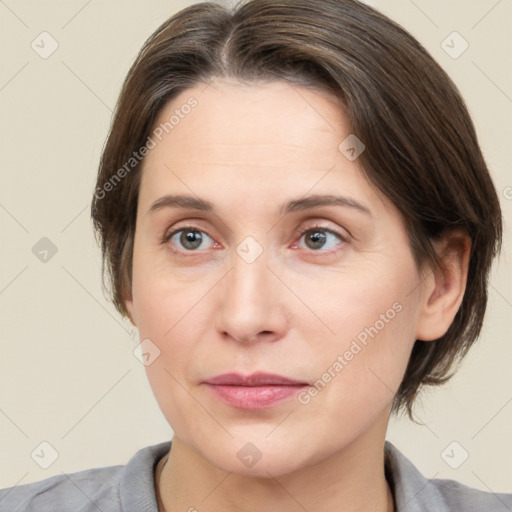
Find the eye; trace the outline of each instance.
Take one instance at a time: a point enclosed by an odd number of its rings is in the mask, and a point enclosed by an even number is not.
[[[343,242],[347,242],[347,238],[330,229],[320,226],[313,226],[299,232],[300,236],[300,241],[305,235],[305,239],[306,248],[312,249],[315,252],[333,252],[338,245],[343,245]],[[341,240],[342,244],[339,244]]]
[[[176,252],[199,252],[212,248],[212,242],[216,247],[220,247],[207,233],[194,226],[184,226],[165,235],[161,243],[170,244],[172,250]],[[304,237],[306,249],[310,249],[314,252],[328,253],[335,252],[337,247],[348,241],[346,237],[328,228],[321,226],[313,226],[306,229],[298,230],[297,234],[300,235],[299,241]],[[295,243],[293,248],[298,247]],[[300,248],[305,248],[302,244]]]
[[[186,226],[172,232],[164,237],[163,243],[166,243],[170,241],[173,246],[178,246],[178,250],[183,251],[194,252],[198,249],[204,250],[208,248],[207,240],[213,241],[209,235],[202,231],[192,226]]]

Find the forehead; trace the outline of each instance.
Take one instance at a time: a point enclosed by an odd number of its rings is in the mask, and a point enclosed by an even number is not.
[[[149,157],[159,156],[160,150],[173,150],[199,162],[216,160],[235,164],[239,161],[246,165],[253,162],[258,165],[279,165],[288,157],[296,158],[315,153],[315,158],[321,158],[317,166],[332,165],[332,157],[344,133],[349,131],[339,107],[333,97],[281,81],[260,83],[248,85],[222,80],[207,84],[202,83],[182,92],[168,103],[158,115],[154,129],[162,131],[162,142]],[[195,105],[192,109],[187,105],[193,101]],[[325,155],[326,148],[330,150],[329,155]],[[172,118],[172,124],[171,128],[168,121]]]
[[[160,137],[155,139],[156,143],[144,160],[139,195],[138,219],[165,218],[151,215],[154,211],[170,212],[167,208],[153,207],[163,203],[177,213],[175,197],[182,202],[180,211],[210,216],[205,209],[190,205],[190,197],[211,204],[211,212],[233,226],[243,226],[280,217],[283,211],[292,211],[295,201],[314,196],[342,197],[346,208],[337,209],[352,217],[403,229],[403,218],[396,206],[366,177],[359,159],[348,159],[340,147],[351,133],[349,124],[337,99],[325,93],[279,82],[249,85],[225,82],[201,84],[181,92],[161,110],[154,125],[152,134],[159,128]],[[294,210],[299,215],[309,215],[315,206],[302,205]]]
[[[182,92],[166,104],[157,117],[152,132],[156,145],[146,158],[147,163],[165,160],[174,162],[185,159],[189,162],[213,164],[217,162],[232,165],[281,166],[289,158],[298,159],[314,153],[318,167],[327,167],[333,163],[333,156],[340,138],[347,129],[333,98],[281,81],[248,85],[227,81],[215,81],[210,84],[201,83]],[[330,154],[324,154],[327,147]]]
[[[332,95],[279,81],[249,85],[226,81],[216,81],[209,85],[202,83],[184,91],[167,103],[158,115],[152,131],[156,144],[144,160],[140,196],[143,206],[166,193],[184,193],[210,198],[229,199],[230,204],[248,209],[258,201],[258,208],[264,208],[263,202],[284,202],[285,196],[296,197],[311,194],[335,193],[352,196],[363,202],[374,201],[377,192],[365,178],[357,161],[351,161],[342,155],[339,146],[351,133],[340,103]]]

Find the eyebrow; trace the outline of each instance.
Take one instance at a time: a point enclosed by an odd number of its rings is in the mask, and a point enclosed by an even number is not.
[[[289,201],[282,205],[280,210],[281,214],[286,214],[322,206],[340,206],[352,208],[368,215],[372,216],[370,209],[366,206],[353,198],[335,195],[317,195],[319,194]],[[179,208],[210,212],[214,213],[216,210],[213,204],[209,201],[189,195],[180,194],[182,195],[165,195],[154,202],[148,211],[150,213],[166,208]]]
[[[305,210],[311,208],[323,206],[340,206],[349,207],[357,210],[370,216],[373,216],[369,208],[358,201],[350,197],[328,194],[330,195],[312,195],[299,199],[290,201],[284,204],[281,209],[281,213],[288,213]]]

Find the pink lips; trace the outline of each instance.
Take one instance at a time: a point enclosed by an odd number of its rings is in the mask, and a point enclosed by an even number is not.
[[[259,372],[246,376],[236,373],[230,373],[221,375],[208,379],[204,382],[211,391],[219,398],[228,404],[235,407],[246,409],[260,409],[269,407],[281,401],[294,395],[309,384],[279,375]]]

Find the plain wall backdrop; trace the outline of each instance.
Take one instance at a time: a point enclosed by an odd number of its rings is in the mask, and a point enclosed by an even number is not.
[[[0,306],[1,310],[0,393],[0,488],[35,481],[54,475],[100,466],[125,463],[141,447],[170,439],[173,433],[154,400],[143,366],[132,352],[140,340],[131,324],[122,320],[102,293],[100,274],[100,253],[93,236],[89,210],[99,158],[122,82],[142,43],[165,19],[193,2],[182,0],[119,1],[107,0],[32,1],[0,0],[0,31],[2,54],[0,73],[1,153],[0,221],[1,225]],[[505,237],[502,258],[494,267],[487,315],[482,335],[451,382],[441,388],[425,392],[415,411],[424,425],[415,425],[405,417],[391,422],[387,437],[429,478],[452,478],[483,490],[512,490],[512,380],[509,366],[512,359],[512,277],[511,252],[512,186],[511,159],[512,109],[511,36],[512,3],[508,0],[376,0],[367,2],[400,23],[420,41],[453,79],[466,101],[501,200],[505,222]]]

